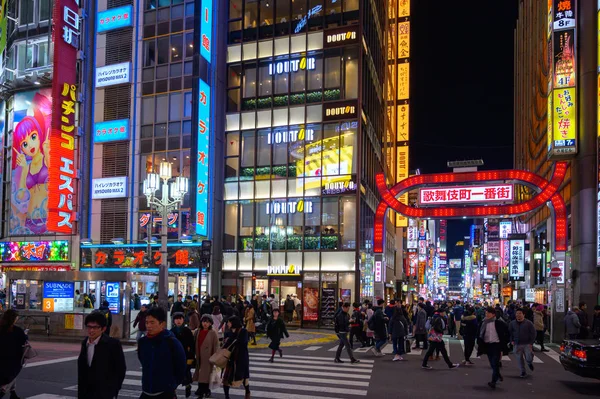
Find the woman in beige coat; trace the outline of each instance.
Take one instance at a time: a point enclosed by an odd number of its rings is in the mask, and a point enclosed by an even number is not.
[[[257,345],[256,338],[255,312],[254,307],[247,301],[245,301],[245,307],[244,322],[247,331],[249,335],[253,340],[252,345]]]
[[[198,389],[195,394],[201,398],[210,397],[211,392],[209,386],[213,367],[209,361],[210,357],[218,350],[219,344],[218,336],[212,327],[213,320],[211,315],[206,314],[201,316],[201,328],[197,331],[196,338],[196,369],[194,375],[193,380],[198,382]]]

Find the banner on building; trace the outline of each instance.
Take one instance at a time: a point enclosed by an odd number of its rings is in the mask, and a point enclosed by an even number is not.
[[[518,235],[509,235],[510,250],[509,276],[511,280],[524,280],[525,258],[525,238]]]

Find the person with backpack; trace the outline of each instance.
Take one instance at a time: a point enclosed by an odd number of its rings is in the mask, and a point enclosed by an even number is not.
[[[107,321],[105,334],[110,335],[112,324],[112,314],[109,308],[109,302],[105,300],[105,301],[102,302],[102,306],[99,308],[99,312],[103,314],[105,317]]]
[[[353,302],[353,312],[351,318],[350,331],[349,340],[351,349],[353,349],[355,335],[357,339],[361,344],[363,348],[367,346],[363,337],[363,330],[365,319],[365,314],[361,311],[359,302]]]
[[[343,303],[342,307],[337,312],[334,319],[334,326],[336,334],[339,339],[339,345],[336,352],[336,356],[334,360],[335,363],[343,363],[340,357],[345,346],[352,364],[360,362],[354,356],[351,346],[351,344],[348,340],[348,335],[350,324],[355,320],[350,318],[348,312],[350,307],[350,303]]]
[[[167,330],[167,315],[164,309],[160,307],[153,307],[148,312],[146,319],[147,335],[140,339],[138,345],[138,358],[142,367],[142,394],[139,399],[176,399],[176,388],[185,380],[187,365],[186,355],[183,346],[171,331]]]
[[[268,347],[272,350],[271,358],[268,361],[272,363],[274,362],[274,357],[276,352],[279,352],[280,357],[283,357],[282,351],[280,348],[281,339],[285,337],[289,338],[289,334],[283,320],[279,318],[279,309],[274,309],[272,317],[267,324],[266,330],[267,332],[267,336],[272,340]]]
[[[187,365],[184,382],[181,384],[185,386],[185,393],[186,397],[191,396],[191,386],[192,380],[191,369],[194,364],[195,355],[194,336],[191,329],[184,325],[185,319],[184,315],[181,311],[173,315],[173,326],[170,330],[183,346],[186,356],[186,365]]]
[[[445,327],[443,319],[445,315],[445,309],[441,309],[435,313],[430,322],[430,327],[428,333],[429,348],[423,359],[422,366],[423,369],[431,370],[433,368],[427,364],[434,351],[439,350],[441,353],[449,369],[456,369],[460,364],[454,364],[450,361],[443,338],[443,334]]]

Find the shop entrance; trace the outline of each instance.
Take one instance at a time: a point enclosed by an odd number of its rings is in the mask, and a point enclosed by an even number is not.
[[[302,296],[302,281],[300,277],[296,278],[284,278],[281,277],[277,278],[269,278],[269,294],[275,294],[275,301],[279,306],[281,316],[287,325],[298,327],[300,327],[302,318],[302,304],[301,300]]]

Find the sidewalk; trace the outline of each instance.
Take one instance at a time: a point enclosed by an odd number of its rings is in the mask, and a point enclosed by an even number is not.
[[[327,330],[299,329],[297,330],[288,330],[290,337],[288,338],[284,338],[281,342],[281,347],[286,347],[322,344],[337,341],[338,339],[336,334]],[[265,335],[259,334],[257,337],[257,345],[249,345],[249,349],[260,349],[267,348],[270,342],[269,338]]]

